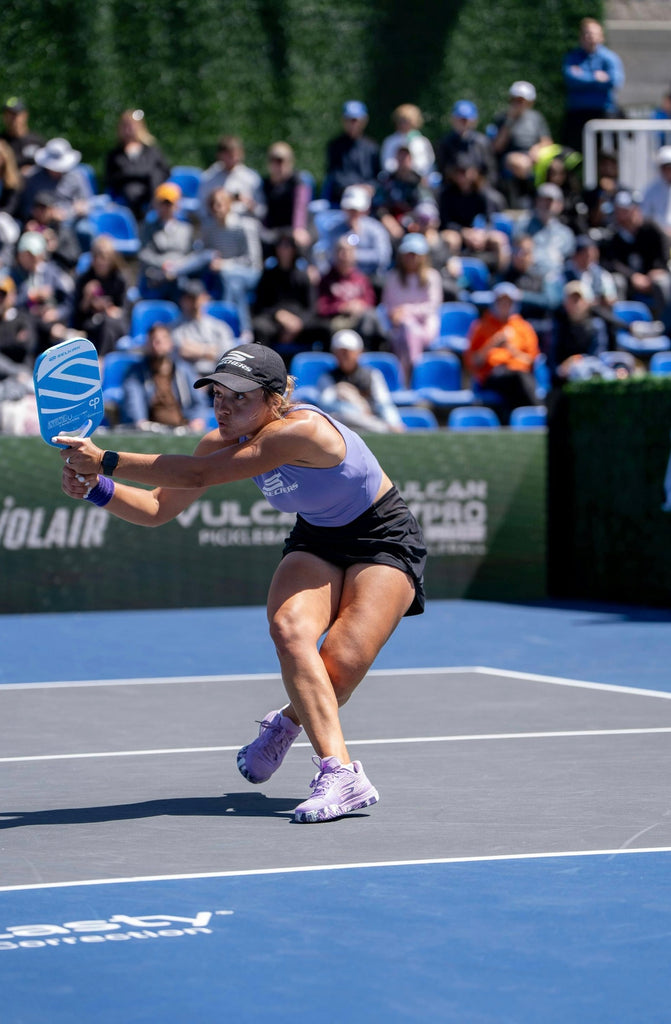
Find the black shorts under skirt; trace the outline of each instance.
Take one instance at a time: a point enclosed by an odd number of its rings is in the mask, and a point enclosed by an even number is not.
[[[415,599],[405,615],[416,615],[424,612],[425,602],[423,575],[427,554],[421,528],[396,488],[392,487],[363,514],[345,526],[335,527],[313,526],[299,515],[294,526],[284,545],[283,556],[295,551],[308,552],[344,569],[357,564],[385,564],[399,569],[411,576],[415,589]]]

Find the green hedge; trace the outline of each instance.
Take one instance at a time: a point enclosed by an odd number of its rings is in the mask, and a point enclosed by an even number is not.
[[[1,77],[5,96],[18,94],[29,101],[32,127],[48,136],[65,135],[98,170],[114,139],[118,112],[127,107],[140,107],[172,163],[210,164],[218,134],[239,133],[246,142],[248,162],[263,169],[266,145],[283,137],[295,147],[300,165],[322,179],[325,142],[339,130],[341,102],[352,97],[366,100],[371,110],[370,134],[380,140],[391,131],[390,112],[401,102],[415,102],[425,111],[427,135],[436,141],[448,127],[451,104],[461,96],[478,102],[483,125],[505,103],[508,86],[516,77],[533,80],[539,93],[538,106],[557,130],[563,101],[560,67],[562,53],[576,41],[578,22],[583,15],[603,16],[603,0],[427,0],[414,6],[399,0],[342,0],[337,4],[317,0],[172,0],[169,4],[145,0],[6,0],[0,21]]]
[[[549,471],[549,588],[552,595],[668,606],[671,601],[671,511],[666,511],[665,479],[671,452],[671,379],[649,376],[636,379],[608,382],[584,382],[568,387],[550,420]]]

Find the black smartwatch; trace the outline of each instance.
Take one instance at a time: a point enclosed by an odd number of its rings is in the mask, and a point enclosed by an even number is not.
[[[112,451],[105,451],[103,454],[101,466],[103,474],[108,477],[112,477],[119,461],[119,453]]]

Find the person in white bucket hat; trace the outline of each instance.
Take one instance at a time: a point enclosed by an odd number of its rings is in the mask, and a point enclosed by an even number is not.
[[[53,138],[35,152],[36,170],[27,179],[21,202],[21,216],[24,221],[30,216],[34,199],[38,192],[47,191],[54,194],[54,216],[59,220],[71,223],[85,216],[88,212],[92,191],[89,179],[81,168],[81,153],[73,148],[69,141],[63,138]]]

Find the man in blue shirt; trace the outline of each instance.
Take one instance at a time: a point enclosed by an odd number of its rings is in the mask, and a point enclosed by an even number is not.
[[[566,106],[562,136],[562,142],[574,150],[582,152],[582,134],[584,125],[591,119],[613,118],[621,114],[615,93],[626,81],[623,66],[618,55],[605,47],[602,25],[592,18],[583,18],[580,24],[580,45],[567,53],[563,59],[562,70],[566,93]]]

